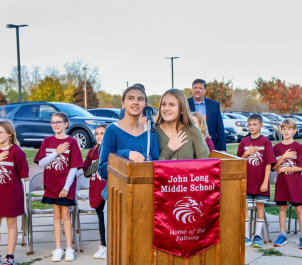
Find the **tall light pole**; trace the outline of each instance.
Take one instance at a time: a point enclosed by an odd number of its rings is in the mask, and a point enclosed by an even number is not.
[[[87,95],[86,80],[86,70],[88,69],[86,65],[85,67],[83,67],[84,72],[85,70],[84,85],[84,98],[85,110],[87,110]]]
[[[173,60],[176,59],[181,58],[179,57],[167,57],[164,59],[171,59],[171,65],[172,79],[172,88],[174,88],[174,75],[173,64]]]
[[[19,28],[21,27],[25,27],[29,25],[19,25],[7,24],[6,27],[9,28],[14,28],[16,29],[16,33],[17,49],[17,53],[18,71],[18,78],[19,96],[19,102],[22,102],[22,98],[21,83],[21,77],[20,60],[20,55],[19,38]]]

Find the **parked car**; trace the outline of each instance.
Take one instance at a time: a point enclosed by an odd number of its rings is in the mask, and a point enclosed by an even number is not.
[[[117,121],[117,119],[104,118],[96,117],[82,108],[74,104],[58,102],[51,102],[38,101],[34,102],[27,102],[13,103],[0,107],[0,120],[9,120],[14,124],[17,134],[17,138],[22,146],[32,146],[36,147],[40,146],[45,137],[55,135],[50,124],[50,119],[52,114],[59,111],[64,112],[69,116],[70,122],[67,133],[76,139],[79,145],[80,149],[90,148],[95,142],[95,130],[98,125],[111,123]]]
[[[226,143],[236,143],[238,140],[238,136],[234,128],[230,127],[225,127],[224,130],[225,128]]]
[[[290,118],[294,120],[296,122],[302,122],[302,116],[296,115],[289,114],[281,116],[285,118]]]
[[[250,112],[240,111],[229,111],[229,113],[234,113],[239,114],[243,116],[248,117],[251,113]]]
[[[240,118],[236,119],[228,117],[229,113],[225,113],[222,115],[224,126],[227,127],[231,127],[235,129],[238,136],[238,139],[239,141],[245,137],[249,134],[247,118],[241,115],[240,114]],[[263,135],[269,139],[272,140],[274,140],[274,132],[270,125],[268,124],[263,124],[263,128],[261,130],[262,135]],[[230,116],[232,116],[235,114],[233,113],[232,112]]]
[[[278,127],[278,129],[277,134],[281,136],[281,130],[280,126],[281,122],[285,118],[280,115],[273,113],[261,113],[262,116],[267,117],[271,120],[270,121],[274,124],[274,126]],[[297,125],[297,132],[294,137],[294,139],[301,138],[302,138],[302,122],[300,121],[296,121]]]
[[[86,111],[90,112],[93,116],[102,117],[110,118],[119,119],[120,111],[121,111],[120,109],[108,108],[99,108],[97,109],[90,109]]]

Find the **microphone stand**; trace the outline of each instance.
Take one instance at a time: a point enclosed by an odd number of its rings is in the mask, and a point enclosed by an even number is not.
[[[149,157],[150,151],[150,136],[151,124],[151,120],[149,119],[147,119],[148,126],[147,135],[147,161],[150,161],[150,155]]]

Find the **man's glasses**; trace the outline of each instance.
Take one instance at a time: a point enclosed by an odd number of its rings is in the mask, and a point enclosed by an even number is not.
[[[65,123],[65,121],[57,121],[55,122],[50,122],[51,125],[58,125],[62,123]]]

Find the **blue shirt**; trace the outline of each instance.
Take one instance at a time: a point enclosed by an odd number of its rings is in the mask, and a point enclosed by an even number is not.
[[[110,153],[115,153],[129,160],[129,155],[130,151],[135,151],[140,153],[144,156],[146,161],[147,149],[147,131],[136,137],[126,132],[115,125],[111,124],[106,130],[99,151],[99,165],[98,170],[99,174],[103,179],[107,181],[107,170],[108,158]],[[159,147],[156,133],[151,133],[150,136],[151,141],[150,146],[150,160],[158,160],[159,156]],[[107,201],[107,185],[102,193],[102,197]]]
[[[203,97],[203,101],[204,102],[200,103],[195,102],[194,97],[193,99],[195,107],[195,112],[200,113],[204,115],[206,115],[206,110],[205,101]]]

